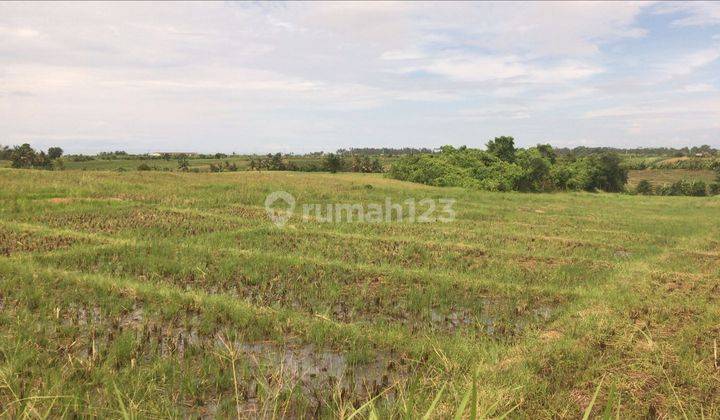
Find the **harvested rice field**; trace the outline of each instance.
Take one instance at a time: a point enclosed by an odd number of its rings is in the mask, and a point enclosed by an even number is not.
[[[713,197],[650,197],[600,193],[521,194],[432,187],[391,180],[380,175],[267,172],[206,173],[0,170],[0,409],[4,417],[241,417],[412,418],[485,417],[576,418],[584,416],[719,418],[720,414],[720,301],[720,199]],[[267,196],[274,191],[288,191],[299,203],[344,204],[454,198],[454,221],[425,223],[394,220],[374,223],[325,221],[298,211],[280,228],[270,220],[263,205]]]

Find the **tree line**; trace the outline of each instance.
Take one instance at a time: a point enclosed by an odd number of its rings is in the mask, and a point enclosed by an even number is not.
[[[390,176],[397,179],[438,186],[455,186],[494,191],[514,191],[535,192],[569,190],[574,190],[619,192],[624,191],[628,176],[628,170],[621,165],[621,160],[617,153],[607,152],[596,155],[582,156],[568,155],[560,156],[548,143],[525,149],[515,147],[513,137],[501,136],[489,141],[485,150],[463,147],[443,146],[437,154],[408,155],[397,159],[390,170]]]
[[[47,152],[41,151],[37,151],[30,146],[30,144],[27,143],[11,148],[7,146],[0,146],[0,160],[10,160],[12,168],[24,168],[43,169],[50,170],[63,168],[63,161],[60,159],[63,154],[63,150],[59,147],[50,147]]]
[[[433,150],[426,148],[412,148],[408,147],[402,148],[377,148],[368,147],[362,148],[339,149],[334,153],[345,156],[360,155],[365,155],[374,156],[378,155],[389,156],[397,156],[421,153],[432,153]]]
[[[584,156],[595,155],[605,153],[615,153],[620,154],[653,157],[653,156],[690,157],[698,155],[702,155],[707,157],[714,156],[718,156],[718,150],[708,145],[703,145],[699,146],[687,147],[680,148],[658,147],[626,148],[602,147],[591,147],[581,146],[573,148],[556,148],[555,150],[558,155],[569,155]]]
[[[281,153],[269,154],[263,158],[250,157],[250,170],[289,171],[318,172],[353,172],[374,173],[383,172],[383,167],[378,157],[355,155],[347,156],[337,153],[331,153],[322,155],[321,159],[311,160],[304,162],[296,162],[289,160],[287,155],[283,156]]]
[[[660,153],[681,149],[658,148],[648,149],[579,148],[571,149],[555,149],[547,143],[524,149],[515,147],[514,137],[503,136],[487,141],[486,150],[463,147],[444,146],[437,151],[426,149],[412,149],[411,153],[392,158],[389,176],[397,179],[437,186],[457,186],[494,191],[514,191],[535,192],[573,190],[620,192],[625,191],[630,165],[622,162],[617,150],[635,151],[644,150]],[[379,157],[361,153],[347,154],[354,151],[408,150],[404,149],[367,149],[341,149],[336,153],[325,153],[300,156],[279,153],[249,157],[249,170],[325,172],[385,172]],[[632,192],[644,195],[678,195],[699,196],[720,194],[720,159],[707,159],[706,165],[717,172],[717,181],[709,183],[699,180],[681,180],[672,184],[654,185],[649,180],[642,180]],[[12,168],[63,169],[63,149],[51,146],[47,151],[36,150],[26,143],[15,147],[0,146],[0,160],[10,160]],[[221,161],[208,165],[211,172],[231,172],[241,170],[235,162],[222,161],[227,155],[218,153],[208,156]],[[198,171],[198,168],[190,168],[189,157],[179,154],[177,171]],[[124,150],[97,154],[98,158],[107,159],[111,156],[123,159],[131,157]],[[714,154],[715,150],[707,146],[687,149],[691,152]],[[136,169],[143,171],[158,169],[143,163]]]

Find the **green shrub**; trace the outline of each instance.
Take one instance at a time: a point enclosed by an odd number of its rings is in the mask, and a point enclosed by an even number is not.
[[[629,171],[622,166],[620,156],[615,153],[606,153],[600,157],[601,165],[600,176],[601,174],[602,179],[600,188],[606,191],[619,192],[625,190],[625,186],[628,180],[629,175]]]
[[[720,182],[715,182],[708,185],[708,191],[709,195],[720,195]]]
[[[707,196],[707,184],[701,180],[697,180],[690,183],[687,195],[694,196]]]
[[[486,145],[487,152],[495,156],[504,161],[509,162],[514,162],[515,158],[515,154],[516,150],[514,144],[514,138],[509,136],[501,136],[489,141]]]
[[[652,195],[653,193],[653,188],[651,183],[647,180],[644,179],[640,181],[636,187],[635,191],[637,194],[646,195]]]
[[[536,192],[568,189],[594,191],[598,189],[615,192],[622,191],[627,180],[628,171],[620,165],[620,158],[615,154],[577,158],[558,159],[549,144],[525,149],[515,149],[512,137],[496,137],[488,143],[488,151],[461,147],[443,146],[439,154],[408,155],[400,158],[392,166],[389,172],[390,176],[397,179],[437,186],[457,186],[496,191],[511,191]]]
[[[707,184],[703,181],[699,180],[693,181],[685,180],[681,180],[669,185],[664,185],[656,189],[656,195],[673,196],[707,196]]]
[[[329,153],[325,158],[323,163],[326,170],[332,173],[337,173],[335,172],[341,171],[344,165],[344,159],[339,155],[333,153]]]
[[[710,166],[713,171],[715,171],[716,175],[716,182],[719,183],[720,183],[720,161],[714,161]]]
[[[187,172],[189,169],[189,163],[187,157],[183,156],[182,154],[178,160],[178,168],[179,170]]]
[[[63,149],[59,147],[50,147],[48,150],[48,157],[53,160],[60,158],[63,154]]]

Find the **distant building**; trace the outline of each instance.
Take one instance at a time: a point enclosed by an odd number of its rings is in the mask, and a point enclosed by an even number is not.
[[[156,157],[162,157],[167,155],[173,158],[179,157],[182,156],[190,157],[194,157],[198,155],[198,153],[194,152],[154,152],[149,154],[149,156]]]

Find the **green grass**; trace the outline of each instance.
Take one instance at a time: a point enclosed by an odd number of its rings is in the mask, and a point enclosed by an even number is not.
[[[138,417],[231,416],[410,417],[577,417],[619,413],[620,417],[719,417],[720,387],[715,349],[718,335],[720,273],[719,198],[661,197],[579,193],[545,194],[496,193],[430,187],[387,179],[379,175],[264,172],[210,173],[73,171],[53,172],[0,169],[0,409],[5,416],[83,416]],[[441,197],[456,198],[457,220],[448,224],[360,223],[331,224],[294,217],[282,231],[270,223],[261,207],[267,193],[277,190],[289,191],[302,203],[367,203]]]
[[[75,162],[66,158],[64,162],[66,169],[97,170],[117,170],[121,168],[128,171],[137,169],[141,164],[145,164],[156,170],[178,170],[178,159],[172,159],[168,160],[160,159],[98,159],[86,161]],[[194,158],[188,159],[189,168],[197,168],[198,170],[209,171],[210,164],[222,164],[226,161],[234,163],[241,169],[246,169],[249,165],[249,159],[242,157],[229,157],[225,159],[206,159]]]

